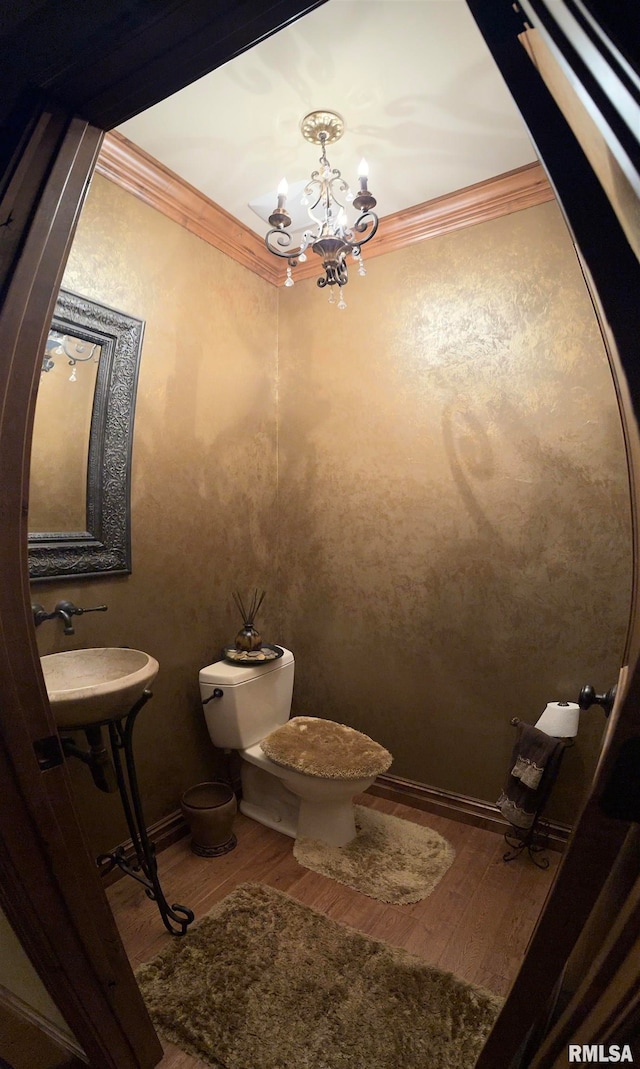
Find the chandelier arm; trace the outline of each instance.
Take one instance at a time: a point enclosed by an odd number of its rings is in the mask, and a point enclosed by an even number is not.
[[[279,257],[289,260],[290,266],[296,266],[298,257],[305,249],[302,245],[292,249],[287,247],[292,243],[291,235],[276,226],[268,231],[265,237],[265,244],[268,251]],[[274,236],[274,240],[275,244],[269,240]]]
[[[341,234],[341,240],[344,246],[356,256],[359,254],[360,246],[366,244],[375,234],[379,224],[379,220],[375,213],[370,211],[361,215],[352,227],[345,229]],[[369,233],[362,237],[356,237],[355,231],[363,235],[369,226],[371,228]]]
[[[93,359],[98,343],[93,343],[91,346],[91,350],[87,356],[81,356],[77,348],[75,353],[70,353],[68,346],[68,336],[64,335],[62,343],[62,346],[64,353],[67,357],[69,362],[69,366],[73,366],[79,362],[87,362]]]
[[[353,230],[360,234],[365,234],[368,228],[372,228],[365,236],[360,238],[355,244],[362,245],[371,240],[377,231],[379,223],[379,218],[374,212],[369,210],[362,213],[353,225]]]

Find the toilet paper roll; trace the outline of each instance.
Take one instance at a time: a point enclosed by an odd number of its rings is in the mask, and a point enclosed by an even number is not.
[[[552,737],[563,738],[575,737],[578,732],[580,708],[576,703],[563,703],[557,701],[548,703],[540,718],[534,726]]]

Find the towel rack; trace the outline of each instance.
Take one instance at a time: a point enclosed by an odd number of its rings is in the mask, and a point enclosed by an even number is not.
[[[549,866],[549,860],[545,853],[543,857],[536,856],[544,853],[548,848],[550,825],[542,819],[551,791],[557,779],[564,752],[574,742],[561,739],[559,744],[545,771],[545,789],[531,826],[520,834],[520,829],[510,828],[504,833],[504,841],[510,849],[503,854],[503,861],[508,862],[518,858],[525,848],[531,860],[537,867],[546,870]],[[522,721],[517,717],[512,717],[509,723],[516,728]]]
[[[575,740],[572,738],[563,739],[565,749],[573,747],[575,744]],[[517,727],[521,722],[520,718],[516,717],[512,717],[510,720],[510,726]]]

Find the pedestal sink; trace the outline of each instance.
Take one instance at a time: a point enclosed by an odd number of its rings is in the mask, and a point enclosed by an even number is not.
[[[158,674],[159,663],[151,656],[139,650],[124,648],[86,648],[43,656],[41,662],[50,703],[58,727],[69,730],[90,725],[105,724],[112,720],[124,718]]]
[[[82,750],[72,737],[61,738],[62,751],[65,757],[77,757],[89,765],[96,785],[102,790],[109,791],[117,785],[130,835],[130,842],[98,857],[97,865],[104,876],[117,867],[143,885],[147,896],[157,903],[165,928],[174,935],[183,935],[194,919],[194,912],[180,904],[168,904],[159,880],[155,846],[149,839],[139,790],[133,750],[133,728],[138,715],[152,694],[148,689],[158,673],[159,665],[153,657],[139,650],[124,648],[87,648],[41,656],[41,663],[50,703],[57,726],[64,731],[84,730],[90,750]],[[104,725],[109,737],[112,765],[102,739]]]

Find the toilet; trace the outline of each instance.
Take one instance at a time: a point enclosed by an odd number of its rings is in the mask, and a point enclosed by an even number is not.
[[[353,797],[367,789],[378,775],[387,770],[393,758],[386,749],[355,729],[320,718],[296,717],[289,719],[294,683],[294,656],[286,648],[279,659],[256,665],[236,664],[219,661],[201,670],[199,674],[200,689],[209,735],[215,747],[237,750],[241,758],[242,799],[239,808],[244,814],[269,827],[295,838],[309,838],[334,846],[344,846],[354,838],[356,833]]]

